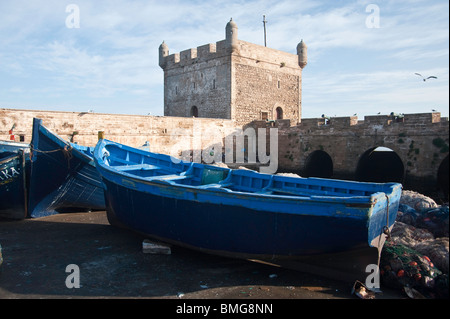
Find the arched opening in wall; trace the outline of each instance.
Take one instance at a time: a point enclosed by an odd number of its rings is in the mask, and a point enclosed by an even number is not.
[[[356,180],[370,182],[402,182],[404,177],[404,166],[400,157],[391,149],[384,147],[376,147],[368,150],[361,156],[358,162],[355,174]]]
[[[320,150],[316,150],[309,155],[306,159],[304,169],[301,176],[307,177],[311,177],[330,178],[333,174],[333,163],[331,157],[324,151]]]
[[[198,108],[196,106],[192,106],[190,113],[191,116],[194,117],[198,117]]]
[[[446,199],[448,199],[449,195],[449,155],[447,155],[441,163],[438,169],[437,178],[438,184],[438,188],[443,192]]]
[[[276,110],[276,120],[284,119],[283,118],[283,111],[281,107],[277,107]]]

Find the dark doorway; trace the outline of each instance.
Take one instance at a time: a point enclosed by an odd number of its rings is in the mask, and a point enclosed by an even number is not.
[[[189,114],[193,117],[198,117],[198,108],[196,106],[192,106],[191,110],[191,114]]]
[[[276,119],[278,120],[283,119],[283,111],[281,107],[277,107],[276,110]]]
[[[368,150],[363,154],[359,160],[355,174],[355,178],[359,181],[376,182],[403,182],[404,174],[404,166],[402,161],[400,158],[395,152],[388,148],[382,147],[377,147]]]
[[[302,176],[307,177],[311,177],[330,178],[333,174],[333,163],[331,157],[324,151],[320,150],[316,150],[309,155],[306,160],[305,163],[304,171],[302,172]]]

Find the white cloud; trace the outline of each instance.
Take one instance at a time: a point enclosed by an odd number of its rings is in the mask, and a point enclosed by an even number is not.
[[[241,1],[237,0],[225,1],[124,1],[120,0],[96,1],[76,0],[80,10],[80,29],[68,29],[65,25],[67,3],[55,0],[33,1],[0,1],[0,36],[2,40],[0,51],[0,85],[8,95],[2,99],[7,105],[23,105],[25,98],[23,92],[31,92],[38,105],[56,105],[55,96],[71,95],[73,99],[66,107],[89,103],[89,97],[105,107],[104,112],[123,112],[120,102],[128,101],[126,111],[139,110],[149,104],[162,111],[163,73],[158,64],[158,46],[164,39],[172,53],[225,39],[225,26],[231,17],[238,23],[240,39],[263,45],[263,32],[262,15],[266,14],[268,47],[294,53],[298,42],[303,38],[308,46],[309,63],[303,74],[303,114],[314,113],[316,109],[330,108],[330,115],[336,107],[342,115],[352,115],[356,106],[360,109],[359,113],[378,112],[375,106],[385,105],[394,106],[409,105],[410,110],[417,110],[429,100],[431,104],[448,105],[448,1],[400,1],[386,0],[376,3],[380,9],[380,28],[369,29],[365,24],[368,13],[364,10],[372,1],[275,1],[263,0]],[[428,74],[437,73],[440,80],[417,88],[413,72]]]

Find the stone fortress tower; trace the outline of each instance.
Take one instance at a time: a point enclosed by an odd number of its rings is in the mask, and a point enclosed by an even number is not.
[[[232,19],[227,24],[225,30],[225,40],[193,48],[169,55],[169,49],[165,41],[159,46],[159,65],[164,71],[164,116],[219,118],[234,120],[238,125],[246,124],[254,120],[266,120],[291,119],[291,125],[297,125],[301,120],[301,104],[302,70],[307,65],[307,47],[302,40],[297,46],[297,55],[288,53],[243,41],[238,39],[238,26]]]

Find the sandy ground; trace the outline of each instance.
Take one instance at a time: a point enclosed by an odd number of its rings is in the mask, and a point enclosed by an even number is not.
[[[110,226],[103,210],[99,212],[62,214],[36,219],[29,219],[21,221],[0,221],[0,245],[2,246],[4,262],[0,269],[0,298],[26,299],[31,298],[146,298],[171,299],[180,301],[193,299],[359,299],[350,292],[354,282],[346,282],[304,273],[294,269],[287,269],[248,261],[209,255],[173,246],[170,255],[145,254],[142,250],[142,243],[145,238],[130,231]],[[401,292],[387,290],[382,288],[383,294],[377,295],[377,299],[391,299],[406,298]],[[73,287],[77,282],[74,276],[79,273],[79,287],[68,288],[67,284]],[[74,268],[66,269],[67,265],[76,265],[78,271]]]

